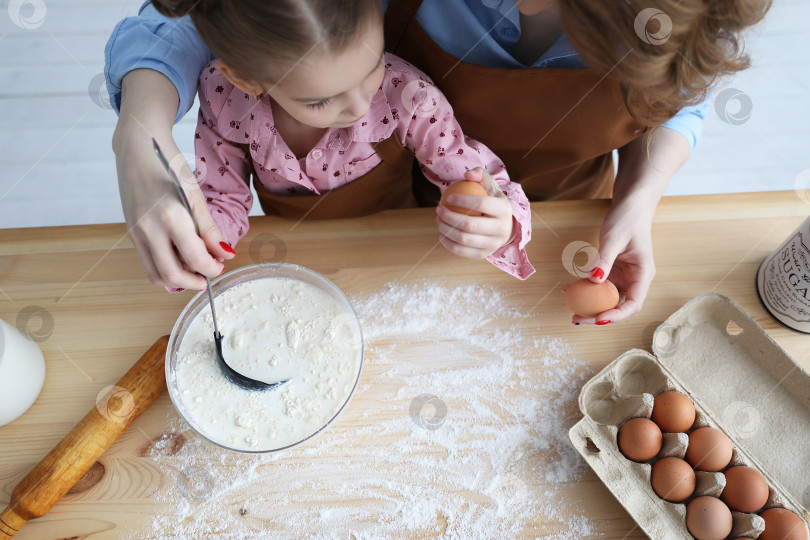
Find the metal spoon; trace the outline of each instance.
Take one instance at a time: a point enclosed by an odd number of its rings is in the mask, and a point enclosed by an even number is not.
[[[225,362],[222,350],[222,336],[218,329],[211,284],[208,276],[204,276],[206,281],[214,328],[214,335],[217,363],[223,375],[233,384],[249,391],[266,391],[288,383],[289,379],[272,383],[268,383],[250,378],[236,371]],[[179,180],[166,159],[154,137],[153,140],[153,147],[160,161],[173,181],[182,203],[191,216],[197,235],[200,234],[199,227],[191,209],[190,205]]]

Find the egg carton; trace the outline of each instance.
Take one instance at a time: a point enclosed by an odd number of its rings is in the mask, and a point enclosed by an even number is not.
[[[653,354],[635,348],[621,355],[585,384],[579,396],[579,406],[584,416],[568,433],[574,446],[646,534],[653,539],[693,539],[685,524],[686,503],[701,495],[719,496],[726,484],[723,473],[697,472],[696,492],[683,503],[668,502],[655,495],[650,482],[651,464],[632,462],[620,452],[617,445],[618,428],[627,420],[639,417],[650,418],[655,395],[665,391],[676,390],[688,396],[695,405],[696,419],[692,429],[709,426],[719,429],[729,437],[734,449],[730,466],[745,465],[758,470],[768,482],[770,493],[764,509],[779,507],[792,510],[810,527],[810,375],[799,366],[735,302],[721,295],[710,293],[692,299],[657,328],[653,336]],[[757,538],[764,528],[764,520],[758,515],[732,511],[733,527],[730,537]],[[665,433],[661,452],[653,460],[669,456],[683,458],[689,442],[686,433]]]

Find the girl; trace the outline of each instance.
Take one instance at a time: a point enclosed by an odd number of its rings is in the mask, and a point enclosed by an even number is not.
[[[160,12],[177,16],[190,12],[196,28],[217,59],[202,71],[199,81],[200,110],[195,140],[198,182],[225,242],[233,247],[247,231],[252,198],[248,183],[251,175],[264,212],[294,219],[359,216],[390,208],[416,206],[412,188],[412,155],[416,156],[424,175],[442,190],[462,178],[482,183],[491,196],[454,195],[447,202],[482,213],[472,217],[441,207],[436,210],[441,243],[457,256],[486,259],[522,280],[534,272],[523,248],[530,238],[531,219],[528,202],[520,186],[510,181],[502,162],[486,147],[464,135],[447,101],[426,76],[402,60],[384,52],[382,13],[379,0],[227,0],[152,0]]]

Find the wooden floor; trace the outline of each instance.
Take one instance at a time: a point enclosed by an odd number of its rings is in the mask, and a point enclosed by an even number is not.
[[[116,118],[108,104],[103,82],[104,45],[114,25],[125,16],[137,13],[141,0],[31,0],[22,6],[23,21],[11,19],[8,0],[0,0],[0,228],[115,222],[123,221],[110,142]],[[705,122],[703,139],[690,160],[673,181],[669,194],[714,193],[789,189],[810,182],[810,173],[798,176],[810,167],[810,6],[807,0],[775,0],[773,10],[747,42],[756,66],[723,85],[738,90],[750,98],[752,113],[746,122],[735,125],[722,121],[717,111],[717,91]],[[196,107],[174,130],[182,151],[193,151],[193,130],[196,120]],[[740,100],[730,100],[727,111],[734,116]]]

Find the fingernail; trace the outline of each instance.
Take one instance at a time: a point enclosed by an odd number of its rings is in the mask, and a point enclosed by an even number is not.
[[[220,242],[220,244],[221,248],[228,252],[232,254],[236,254],[233,248],[228,244],[223,241],[224,242]]]
[[[604,278],[604,272],[601,268],[597,267],[592,270],[591,275],[593,278],[598,279],[600,280]]]
[[[594,324],[599,325],[605,325],[610,323],[612,321],[608,320],[600,320],[602,321],[598,321]]]
[[[224,273],[225,269],[225,267],[223,267],[221,271],[218,275],[222,275]]]

